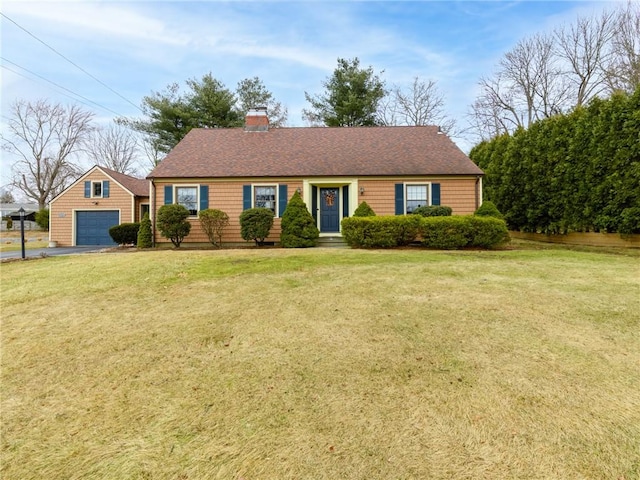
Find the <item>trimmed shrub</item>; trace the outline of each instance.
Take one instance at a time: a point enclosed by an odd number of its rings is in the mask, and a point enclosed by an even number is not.
[[[421,228],[422,245],[430,248],[443,249],[456,249],[463,248],[470,243],[470,234],[466,217],[462,216],[452,216],[450,217],[431,217],[423,218]]]
[[[353,215],[355,217],[367,217],[376,216],[376,215],[373,209],[368,205],[366,201],[363,201],[363,202],[359,204],[355,211]]]
[[[506,222],[497,218],[492,217],[474,216],[465,216],[467,224],[470,247],[489,248],[495,248],[509,242],[510,238],[507,227]]]
[[[148,213],[145,213],[140,223],[140,227],[138,231],[137,240],[137,248],[151,248],[153,244],[152,241],[152,225]]]
[[[138,233],[140,225],[139,223],[125,223],[118,225],[114,226],[109,229],[109,234],[115,243],[122,245],[131,245],[136,244],[137,238]]]
[[[494,203],[490,201],[484,201],[480,207],[475,211],[474,215],[478,216],[493,217],[500,219],[504,219],[504,215],[500,212]]]
[[[353,248],[387,248],[407,245],[416,239],[420,229],[420,217],[408,215],[410,216],[357,217],[344,218],[341,223],[342,229],[342,235],[346,243]]]
[[[270,209],[264,208],[252,208],[243,211],[239,218],[241,227],[241,236],[245,241],[253,240],[257,246],[263,246],[265,238],[267,238],[274,221],[274,214]]]
[[[35,213],[35,221],[38,226],[43,230],[48,230],[49,228],[49,210],[45,208],[44,208]]]
[[[286,248],[303,248],[316,246],[319,236],[319,232],[314,219],[297,190],[289,201],[285,210],[282,216],[280,241],[282,246]]]
[[[12,230],[13,226],[13,222],[12,218],[8,216],[7,218],[6,216],[6,226],[7,230]]]
[[[452,208],[447,206],[442,206],[434,205],[432,206],[424,206],[418,207],[412,211],[413,214],[418,215],[425,217],[442,216],[452,216]]]
[[[200,210],[198,215],[201,227],[206,234],[212,244],[213,245],[219,248],[222,246],[223,229],[229,225],[229,216],[223,211],[215,209],[206,209],[204,210]]]
[[[189,216],[189,211],[184,206],[177,204],[162,205],[158,211],[157,220],[157,228],[165,238],[170,239],[174,246],[178,249],[184,239],[189,233],[191,228],[191,224],[187,219]]]

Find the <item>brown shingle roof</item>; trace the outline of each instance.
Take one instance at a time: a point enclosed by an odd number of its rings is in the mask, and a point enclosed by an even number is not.
[[[480,175],[484,173],[445,135],[438,133],[438,127],[430,126],[396,127],[278,128],[263,132],[248,132],[241,128],[233,129],[193,129],[185,137],[150,174],[147,178],[193,177],[198,178],[213,177],[386,176],[413,175]]]
[[[149,197],[149,182],[146,180],[133,177],[118,172],[102,166],[98,167],[101,169],[128,190],[136,196]]]

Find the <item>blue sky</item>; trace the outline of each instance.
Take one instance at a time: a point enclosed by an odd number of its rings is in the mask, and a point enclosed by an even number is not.
[[[95,113],[97,123],[107,124],[116,116],[136,116],[143,97],[170,84],[210,73],[232,90],[244,78],[258,76],[279,101],[289,108],[289,126],[305,126],[300,113],[307,105],[304,93],[322,93],[322,83],[335,70],[338,58],[359,58],[363,67],[372,66],[388,84],[406,85],[415,77],[435,80],[446,99],[446,110],[463,128],[481,76],[489,76],[502,55],[524,37],[574,21],[577,15],[601,11],[617,2],[523,1],[409,1],[226,1],[57,1],[3,0],[0,6],[1,17],[1,113],[0,126],[4,133],[10,105],[17,99],[35,100],[43,98],[66,104],[75,103]],[[6,184],[12,159],[2,151],[0,186]],[[99,80],[101,84],[35,39],[33,35]],[[473,145],[469,138],[455,138],[465,152]]]

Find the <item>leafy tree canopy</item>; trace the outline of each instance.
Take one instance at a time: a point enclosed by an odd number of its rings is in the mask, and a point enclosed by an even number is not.
[[[144,97],[141,106],[145,118],[137,119],[119,118],[118,122],[129,126],[149,138],[153,149],[166,154],[193,128],[229,128],[242,126],[246,112],[252,107],[263,106],[272,109],[270,121],[271,125],[280,126],[286,122],[287,112],[266,88],[258,77],[242,80],[238,85],[236,92],[232,91],[208,72],[201,79],[193,78],[186,80],[187,91],[181,92],[179,83],[172,83],[163,90]]]
[[[303,109],[303,117],[314,125],[320,123],[328,126],[373,126],[377,124],[377,113],[380,101],[386,94],[385,84],[374,72],[372,67],[365,69],[361,68],[359,59],[348,60],[339,58],[337,67],[331,76],[323,84],[326,93],[319,95],[311,95],[305,91],[305,97],[312,107],[308,110]]]

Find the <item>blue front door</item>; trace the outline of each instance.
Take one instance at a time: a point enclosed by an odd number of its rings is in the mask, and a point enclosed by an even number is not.
[[[324,233],[339,232],[340,230],[339,199],[340,188],[320,188],[320,232]]]

